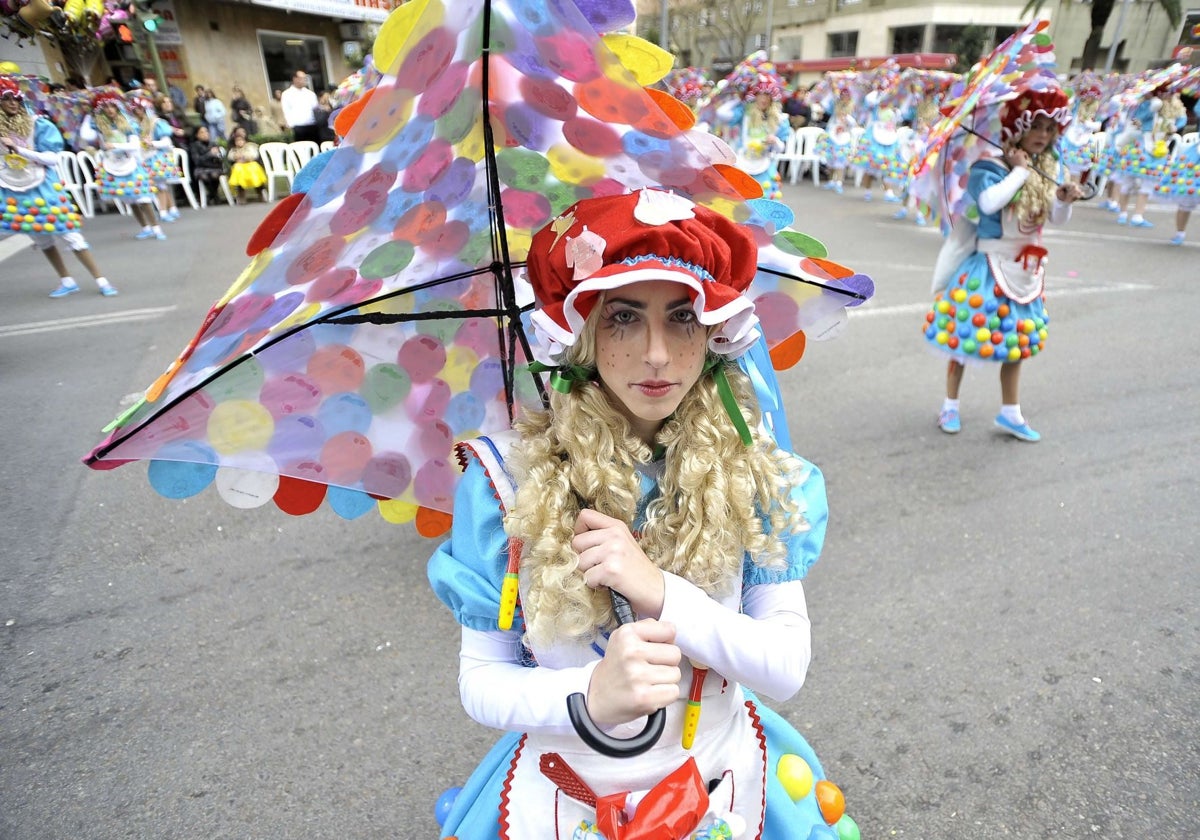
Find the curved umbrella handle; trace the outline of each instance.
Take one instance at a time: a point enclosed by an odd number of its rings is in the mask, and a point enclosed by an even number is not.
[[[627,739],[616,738],[602,731],[591,718],[586,707],[586,699],[583,693],[575,692],[567,698],[568,715],[577,734],[590,747],[603,755],[615,758],[633,757],[642,754],[655,745],[664,731],[666,719],[666,709],[659,709],[650,715],[642,732]],[[632,609],[627,599],[617,591],[609,589],[614,612],[620,625],[632,623],[634,618]]]

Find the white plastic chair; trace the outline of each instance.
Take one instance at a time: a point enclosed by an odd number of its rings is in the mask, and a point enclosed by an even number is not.
[[[99,159],[91,153],[86,151],[80,151],[75,153],[82,177],[83,186],[88,208],[94,212],[102,207],[95,202],[99,199],[98,184],[95,178],[95,173],[99,165]],[[129,214],[129,209],[124,202],[112,200],[121,216]]]
[[[320,152],[319,145],[313,141],[295,141],[288,144],[290,163],[293,168],[293,176],[301,170],[305,164]]]
[[[332,141],[327,140],[321,142],[319,146],[319,151],[324,152],[334,148],[336,144]]]
[[[1200,133],[1196,132],[1190,132],[1180,136],[1180,146],[1185,147],[1196,144],[1200,138]]]
[[[776,156],[776,163],[788,162],[790,184],[795,185],[802,174],[806,171],[810,172],[813,185],[820,186],[820,158],[816,152],[817,141],[827,132],[823,128],[815,126],[805,126],[793,131],[787,140],[783,151]]]
[[[260,159],[267,176],[267,182],[268,200],[274,202],[276,195],[276,180],[281,177],[286,178],[290,190],[295,173],[289,164],[289,144],[278,142],[267,142],[259,146]]]
[[[223,171],[218,180],[218,186],[226,200],[227,205],[233,206],[234,202],[232,193],[227,176]],[[199,193],[199,201],[201,209],[208,207],[208,182],[201,181],[196,183]],[[221,158],[225,158],[225,149],[218,147]]]
[[[58,154],[57,170],[60,181],[73,198],[80,212],[84,217],[89,218],[93,216],[93,211],[90,194],[85,190],[82,174],[78,160],[73,152],[63,151]]]
[[[181,186],[192,208],[199,209],[204,205],[198,201],[192,186],[189,157],[186,151],[178,147],[173,147],[173,156],[175,164],[181,173],[181,177],[169,179],[165,182],[170,185],[177,185]]]

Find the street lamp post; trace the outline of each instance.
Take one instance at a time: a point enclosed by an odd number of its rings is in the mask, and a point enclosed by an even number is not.
[[[668,0],[662,0],[661,5],[660,32],[660,47],[665,50],[669,51],[668,18]]]
[[[766,43],[765,45],[768,61],[773,61],[773,28],[774,8],[775,4],[774,0],[766,0]]]

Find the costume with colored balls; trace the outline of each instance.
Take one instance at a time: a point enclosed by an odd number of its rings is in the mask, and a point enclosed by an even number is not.
[[[110,91],[102,91],[93,98],[93,113],[81,128],[80,137],[83,142],[98,145],[101,150],[96,176],[99,198],[130,203],[151,202],[157,189],[153,179],[143,163],[142,146],[138,124],[125,112],[120,95]],[[115,106],[115,112],[109,112],[108,105]]]
[[[1016,362],[1039,354],[1045,347],[1049,319],[1043,299],[1046,251],[1042,244],[1042,226],[1047,220],[1061,225],[1069,216],[1069,205],[1059,204],[1052,191],[1055,185],[1033,170],[1056,163],[1049,150],[1037,156],[1030,166],[1012,170],[998,157],[979,160],[970,168],[967,191],[974,203],[966,218],[957,219],[940,256],[934,279],[934,303],[921,328],[929,345],[959,361]],[[1066,97],[1059,88],[1042,91],[1027,91],[1002,106],[1003,140],[1012,143],[1024,135],[1038,116],[1048,117],[1061,127],[1071,120]]]
[[[21,233],[33,235],[37,239],[47,235],[60,236],[74,233],[76,239],[82,226],[82,220],[70,196],[61,183],[57,168],[58,154],[64,147],[62,135],[51,121],[33,114],[23,106],[15,116],[0,113],[0,139],[14,146],[11,152],[6,145],[0,160],[0,233],[7,235]],[[15,99],[24,105],[24,96],[12,79],[0,78],[0,97]]]
[[[463,626],[460,690],[465,710],[478,722],[507,731],[456,796],[442,824],[443,835],[468,840],[503,837],[660,837],[666,840],[807,839],[835,835],[845,805],[803,737],[750,691],[785,699],[797,690],[807,667],[808,623],[801,582],[823,545],[827,510],[823,476],[815,466],[780,450],[761,425],[746,383],[731,363],[758,339],[758,319],[745,292],[756,270],[757,247],[746,228],[681,196],[653,189],[577,202],[532,238],[527,264],[536,304],[531,316],[537,360],[552,367],[550,409],[497,436],[460,443],[464,474],[457,488],[452,535],[431,558],[428,571],[435,592]],[[565,700],[601,674],[613,627],[607,592],[588,589],[575,560],[561,577],[556,558],[570,531],[538,521],[550,509],[555,523],[574,520],[585,506],[622,519],[645,556],[662,571],[664,594],[659,618],[675,626],[675,643],[684,655],[679,698],[665,707],[665,732],[651,749],[635,756],[612,758],[594,751],[573,730]],[[593,348],[588,337],[606,317],[604,307],[643,281],[679,284],[674,322],[702,327],[709,365],[656,435],[659,447],[630,440],[596,377],[599,372],[581,366]],[[702,469],[718,477],[787,464],[777,490],[753,491],[743,514],[693,510],[676,518],[679,473],[716,451],[721,462]],[[678,564],[670,551],[717,521],[711,532],[736,534],[736,552],[701,538]],[[778,549],[770,563],[750,548],[752,531]],[[641,732],[645,721],[636,719],[608,730],[617,739]],[[589,490],[581,482],[595,467],[612,480]],[[732,414],[745,412],[753,431],[740,441]],[[697,423],[712,430],[704,446],[690,436]],[[722,376],[734,407],[712,394]],[[602,453],[585,441],[618,435]],[[562,627],[574,615],[582,615],[578,634]],[[688,714],[689,698],[699,695],[699,718]],[[702,670],[692,660],[708,665],[696,691],[687,691]],[[760,492],[776,500],[763,508]],[[510,600],[506,580],[517,585]]]
[[[781,181],[775,160],[776,154],[782,150],[792,132],[789,122],[784,116],[780,104],[784,90],[773,77],[766,74],[759,74],[757,80],[748,87],[745,99],[744,112],[738,146],[739,167],[756,179],[762,187],[766,198],[778,200],[783,197]],[[765,110],[759,102],[768,103]]]

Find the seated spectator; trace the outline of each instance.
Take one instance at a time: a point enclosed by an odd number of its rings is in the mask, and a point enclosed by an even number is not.
[[[267,176],[260,162],[258,145],[249,141],[246,129],[239,125],[234,128],[230,137],[230,144],[225,155],[230,165],[229,184],[234,188],[237,205],[245,204],[245,190],[256,190],[262,200],[266,202],[266,190]]]
[[[217,189],[220,177],[224,172],[224,161],[221,149],[211,139],[211,133],[206,125],[201,125],[195,129],[192,141],[189,145],[189,157],[193,179],[196,183],[212,191]]]

